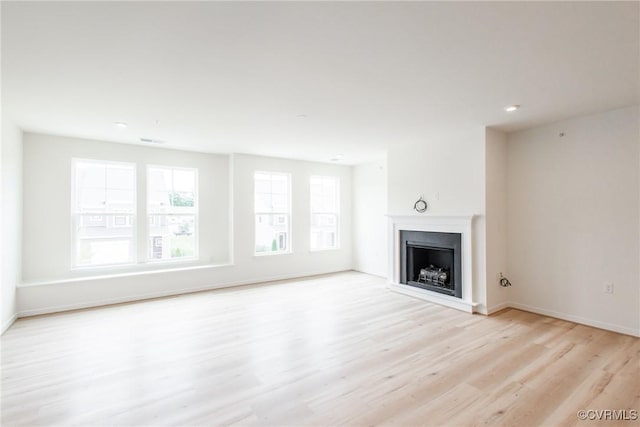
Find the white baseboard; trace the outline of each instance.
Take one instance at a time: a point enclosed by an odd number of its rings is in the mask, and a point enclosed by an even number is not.
[[[602,322],[573,315],[554,311],[515,302],[507,302],[491,307],[490,314],[506,308],[512,308],[533,313],[555,318],[572,322],[619,333],[636,337],[640,337],[640,330],[604,322]]]
[[[14,313],[12,317],[10,317],[7,321],[2,324],[2,328],[0,334],[1,335],[3,335],[13,324],[17,319],[18,317],[18,313]]]
[[[507,308],[511,308],[512,307],[511,303],[507,302],[506,302],[499,304],[487,309],[487,315],[490,315],[494,313],[498,312]]]
[[[379,277],[380,278],[387,279],[387,275],[385,274],[379,274],[361,269],[353,267],[352,270],[360,273],[367,274],[373,276]]]
[[[240,286],[284,280],[310,277],[333,273],[345,272],[350,270],[340,270],[338,271],[326,271],[265,277],[258,279],[237,281],[214,284],[200,287],[176,289],[167,291],[155,292],[124,297],[99,300],[81,303],[57,306],[45,307],[36,309],[19,311],[16,318],[21,318],[40,315],[105,306],[116,304],[146,300],[150,299],[181,295],[190,293],[235,287]]]
[[[486,313],[477,308],[474,313],[490,315],[505,309],[512,308],[533,313],[581,324],[631,336],[640,337],[640,330],[627,327],[585,318],[569,314],[554,311],[515,302],[507,301],[488,308]]]

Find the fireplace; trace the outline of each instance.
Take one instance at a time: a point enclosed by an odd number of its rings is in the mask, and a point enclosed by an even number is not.
[[[396,292],[474,314],[479,304],[473,301],[473,273],[472,244],[474,215],[424,215],[387,215],[389,221],[388,234],[389,261],[388,268],[389,288]],[[413,267],[407,270],[407,252],[412,257]],[[448,272],[446,280],[437,281],[443,272]],[[432,270],[425,271],[422,280],[420,274],[424,268]],[[437,249],[438,250],[425,253],[423,249]]]
[[[462,299],[462,261],[461,257],[462,237],[460,233],[437,232],[401,230],[400,235],[400,283],[438,293]]]

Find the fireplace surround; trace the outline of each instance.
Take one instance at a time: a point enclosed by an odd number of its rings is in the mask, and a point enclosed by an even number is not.
[[[388,281],[390,289],[411,296],[472,313],[479,305],[473,301],[472,266],[472,231],[473,215],[454,215],[450,216],[432,215],[388,215],[388,238],[389,250]],[[416,279],[415,275],[423,268],[429,269],[433,263],[433,269],[443,268],[450,276],[447,286],[431,287],[435,283]],[[403,267],[403,257],[411,256],[413,251],[413,258],[418,257],[419,266],[414,265],[410,271]],[[459,251],[458,262],[447,261],[455,252],[457,248]],[[436,249],[440,253],[424,254],[419,251]],[[438,235],[445,239],[433,241],[432,237]],[[428,270],[426,276],[433,275],[433,270]],[[455,240],[449,240],[453,235]],[[421,235],[424,239],[416,238]],[[409,284],[408,281],[417,282]],[[445,265],[435,265],[440,263]]]

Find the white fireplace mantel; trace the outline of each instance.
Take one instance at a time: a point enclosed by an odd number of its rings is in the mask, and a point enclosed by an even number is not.
[[[464,311],[473,313],[478,304],[473,301],[472,266],[472,223],[475,215],[434,215],[425,214],[421,215],[386,215],[389,221],[388,234],[389,253],[388,280],[390,289],[404,294]],[[400,283],[400,234],[402,230],[413,231],[461,233],[462,255],[462,298],[458,298],[407,285]]]

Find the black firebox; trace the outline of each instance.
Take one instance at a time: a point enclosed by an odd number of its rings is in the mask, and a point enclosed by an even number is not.
[[[461,233],[450,233],[415,231],[405,231],[400,231],[401,259],[401,283],[456,297],[462,299]]]

